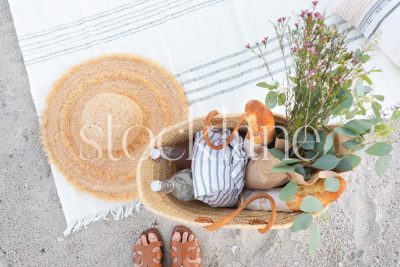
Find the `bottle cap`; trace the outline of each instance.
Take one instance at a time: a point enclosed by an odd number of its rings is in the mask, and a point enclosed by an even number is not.
[[[162,182],[158,180],[154,181],[151,184],[151,190],[154,192],[160,192],[162,188]]]
[[[159,160],[161,157],[161,151],[158,149],[154,148],[150,151],[150,155],[151,159],[155,160]]]

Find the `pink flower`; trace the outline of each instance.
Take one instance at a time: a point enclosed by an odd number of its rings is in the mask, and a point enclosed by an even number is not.
[[[262,40],[262,42],[265,46],[268,40],[268,37],[264,37]]]
[[[317,52],[314,47],[311,47],[307,49],[309,51],[314,55],[318,54],[317,53]]]
[[[248,49],[252,48],[251,47],[250,44],[246,44],[245,48],[246,47]]]
[[[308,78],[309,78],[314,75],[316,74],[316,70],[311,70],[309,71],[308,71],[306,75],[307,77]]]
[[[278,23],[282,23],[285,22],[286,18],[287,17],[282,17],[277,20]]]
[[[314,15],[315,18],[319,19],[323,19],[323,14],[322,16],[319,12],[315,12]]]
[[[300,16],[303,17],[308,13],[308,10],[302,10]]]
[[[291,49],[292,53],[294,53],[298,50],[297,49],[296,47],[292,47]]]
[[[318,6],[316,5],[320,2],[318,1],[314,1],[311,3],[315,6]]]
[[[309,42],[305,42],[304,45],[305,48],[308,48],[313,46],[313,43]]]

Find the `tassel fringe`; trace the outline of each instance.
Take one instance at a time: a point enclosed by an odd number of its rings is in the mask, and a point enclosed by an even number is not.
[[[121,219],[126,218],[133,215],[134,211],[139,212],[143,210],[143,205],[139,200],[130,204],[111,210],[98,214],[94,216],[88,216],[81,219],[68,226],[64,232],[64,236],[69,236],[73,232],[77,232],[84,228],[86,229],[89,224],[101,220],[108,220],[113,217],[115,221]],[[109,217],[111,213],[112,217]]]

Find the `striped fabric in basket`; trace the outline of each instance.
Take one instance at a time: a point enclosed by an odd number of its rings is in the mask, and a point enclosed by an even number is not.
[[[244,186],[245,170],[247,161],[245,153],[243,149],[243,139],[238,133],[228,146],[220,150],[214,150],[207,145],[200,130],[196,132],[193,150],[192,169],[194,185],[194,190],[195,198],[213,207],[234,207]],[[218,145],[222,144],[231,134],[231,130],[210,130],[209,133],[210,140],[213,144]]]

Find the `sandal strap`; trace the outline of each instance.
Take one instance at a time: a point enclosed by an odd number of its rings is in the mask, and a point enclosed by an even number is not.
[[[199,242],[197,241],[190,241],[183,243],[180,241],[171,240],[170,242],[171,264],[172,267],[180,267],[181,265],[189,267],[199,267],[200,265],[201,264],[193,263],[189,262],[189,260],[195,260],[200,257],[200,252],[196,250],[199,248]],[[178,260],[174,261],[175,257]],[[175,246],[176,250],[173,248]]]
[[[155,241],[157,242],[152,242],[150,243],[146,246],[142,244],[135,244],[133,250],[136,253],[134,257],[134,263],[137,264],[142,264],[142,266],[155,267],[162,267],[162,262],[161,264],[163,254],[162,250],[161,250],[164,244],[163,241]],[[158,251],[154,251],[155,248],[160,248],[160,250]],[[142,254],[140,255],[138,254],[139,250]],[[158,261],[159,263],[155,262],[154,260]]]

